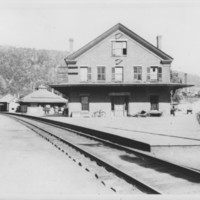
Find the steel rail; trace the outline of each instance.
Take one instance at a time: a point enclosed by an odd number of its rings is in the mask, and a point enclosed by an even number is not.
[[[90,158],[90,159],[95,161],[98,165],[103,166],[109,171],[113,172],[115,174],[120,177],[124,177],[122,178],[134,186],[135,186],[142,191],[149,194],[161,194],[163,193],[143,182],[138,179],[134,178],[130,175],[126,173],[112,165],[107,163],[107,162],[102,159],[101,159],[89,152],[80,148],[76,145],[71,142],[69,142],[53,134],[48,131],[44,130],[44,129],[30,123],[21,119],[17,118],[17,120],[22,121],[27,124],[46,133],[52,137],[53,137],[67,145],[72,147],[83,154]],[[47,124],[52,127],[52,123],[51,125]],[[16,119],[15,116],[14,118]],[[62,128],[61,126],[60,128]],[[39,132],[38,134],[40,134]]]
[[[140,144],[138,144],[138,142],[132,139],[122,137],[122,136],[115,135],[110,133],[106,133],[102,131],[96,130],[89,128],[84,127],[71,124],[57,121],[44,118],[27,115],[10,113],[6,113],[9,115],[12,115],[19,116],[32,119],[38,120],[49,123],[58,125],[62,127],[68,128],[72,130],[77,131],[83,132],[88,135],[95,136],[102,139],[108,140],[117,144],[119,144],[127,147],[139,149],[145,151],[150,151],[150,145],[146,143],[140,142]]]
[[[70,124],[53,120],[47,119],[41,117],[37,117],[28,115],[21,115],[12,113],[11,115],[9,112],[9,115],[19,116],[32,119],[38,121],[42,121],[49,124],[54,125],[56,125],[61,128],[66,128],[66,130],[82,135],[98,140],[126,151],[148,158],[154,161],[155,162],[160,163],[178,171],[184,173],[182,174],[187,175],[196,178],[198,177],[200,180],[200,174],[199,170],[179,165],[180,164],[172,163],[169,161],[164,160],[155,156],[152,156],[144,152],[138,151],[137,149],[138,145],[134,146],[135,142],[134,140],[126,138],[119,136],[101,131],[96,130],[80,126]],[[125,143],[127,140],[127,144]],[[116,136],[116,140],[115,137],[115,135]],[[133,144],[130,143],[133,142]]]

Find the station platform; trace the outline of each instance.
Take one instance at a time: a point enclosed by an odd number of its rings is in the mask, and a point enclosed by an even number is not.
[[[169,160],[174,162],[181,163],[187,166],[196,168],[200,169],[200,161],[196,160],[197,156],[200,156],[200,126],[196,118],[196,114],[188,114],[178,113],[176,116],[158,117],[134,118],[136,117],[126,118],[79,118],[57,117],[50,116],[46,117],[52,120],[56,120],[67,123],[81,126],[101,131],[108,133],[113,134],[132,139],[139,144],[144,143],[150,146],[150,151],[149,153],[161,158]]]
[[[64,154],[34,132],[28,128],[11,118],[4,115],[0,115],[0,156],[1,160],[0,169],[0,199],[75,199],[82,199],[82,195],[96,195],[109,195],[114,193],[110,189],[102,185],[92,174],[87,172],[76,163],[75,163]]]

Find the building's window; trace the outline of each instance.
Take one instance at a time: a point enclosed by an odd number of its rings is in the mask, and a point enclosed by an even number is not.
[[[82,82],[86,82],[91,80],[91,67],[80,67],[80,81]]]
[[[159,110],[159,97],[157,95],[154,95],[150,96],[150,98],[151,110]]]
[[[82,111],[89,111],[89,97],[87,96],[81,96],[81,107]]]
[[[127,54],[127,42],[125,41],[113,41],[112,44],[112,56],[126,56]]]
[[[100,66],[98,67],[97,68],[97,80],[100,81],[105,81],[106,80],[106,76],[105,67],[104,66]]]
[[[87,81],[88,81],[88,67],[81,67],[80,70],[80,81],[84,82]]]
[[[153,66],[152,67],[148,67],[147,70],[147,81],[162,81],[162,69],[161,67]]]
[[[123,81],[123,67],[113,67],[112,70],[112,81],[121,82]]]
[[[142,67],[140,66],[135,66],[134,68],[133,66],[134,76],[134,78],[133,76],[134,80],[142,80]]]
[[[150,67],[150,77],[152,81],[157,81],[158,79],[158,67]]]

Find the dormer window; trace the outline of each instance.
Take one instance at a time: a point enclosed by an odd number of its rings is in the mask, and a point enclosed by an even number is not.
[[[112,41],[112,56],[117,56],[115,57],[122,56],[126,56],[127,54],[127,42],[125,41]]]

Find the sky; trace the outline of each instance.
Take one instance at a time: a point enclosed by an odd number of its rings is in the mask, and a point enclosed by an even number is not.
[[[200,75],[199,56],[200,58],[200,0],[0,0],[0,45],[6,45],[39,49],[69,50],[69,38],[74,38],[74,50],[77,50],[116,24],[121,23],[146,40],[156,46],[156,35],[162,35],[162,50],[175,59],[172,64],[172,69],[194,74]]]

